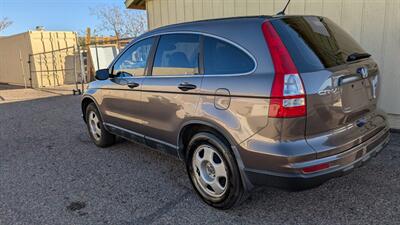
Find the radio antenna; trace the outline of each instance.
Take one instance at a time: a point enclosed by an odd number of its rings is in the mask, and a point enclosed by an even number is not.
[[[285,15],[285,12],[291,0],[288,0],[288,1],[282,11],[279,12],[275,15]]]

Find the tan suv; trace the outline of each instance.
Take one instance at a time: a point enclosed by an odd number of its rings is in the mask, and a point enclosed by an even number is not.
[[[258,16],[200,21],[167,26],[153,30],[135,39],[112,63],[108,69],[96,71],[97,81],[91,82],[83,97],[82,110],[91,137],[96,146],[105,147],[114,144],[116,135],[143,144],[177,157],[186,163],[189,177],[196,191],[206,203],[218,208],[229,208],[243,200],[249,190],[258,185],[267,185],[299,189],[315,186],[332,177],[341,175],[362,164],[381,150],[388,141],[389,131],[384,113],[377,109],[379,74],[378,65],[349,35],[327,18],[312,16]]]

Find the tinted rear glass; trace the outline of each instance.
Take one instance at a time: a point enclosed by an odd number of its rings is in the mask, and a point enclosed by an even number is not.
[[[297,69],[301,72],[310,72],[340,65],[345,64],[348,56],[353,53],[366,53],[360,46],[348,33],[328,19],[314,16],[307,16],[305,17],[288,17],[272,21],[272,23],[291,55],[296,65]]]
[[[161,36],[156,52],[152,73],[152,75],[162,76],[163,75],[191,75],[199,73],[199,69],[198,62],[199,56],[200,36],[196,34],[169,34]]]
[[[249,72],[255,68],[254,62],[247,54],[238,48],[228,43],[218,39],[204,36],[204,64],[205,74],[237,74]]]

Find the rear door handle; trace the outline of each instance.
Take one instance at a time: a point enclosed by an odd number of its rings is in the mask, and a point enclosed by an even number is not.
[[[139,86],[139,83],[133,82],[128,82],[127,86],[130,88],[135,88]]]
[[[196,85],[185,82],[180,84],[179,84],[178,88],[182,90],[182,91],[186,91],[194,89],[198,88],[197,87]]]

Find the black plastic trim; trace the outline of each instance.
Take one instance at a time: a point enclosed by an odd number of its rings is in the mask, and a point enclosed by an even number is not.
[[[179,158],[176,146],[162,141],[154,138],[148,137],[142,134],[126,129],[117,126],[112,124],[104,123],[104,125],[110,133],[112,133],[118,136],[120,136],[130,141],[146,145],[147,146],[164,153],[166,153],[173,156],[177,158]]]

